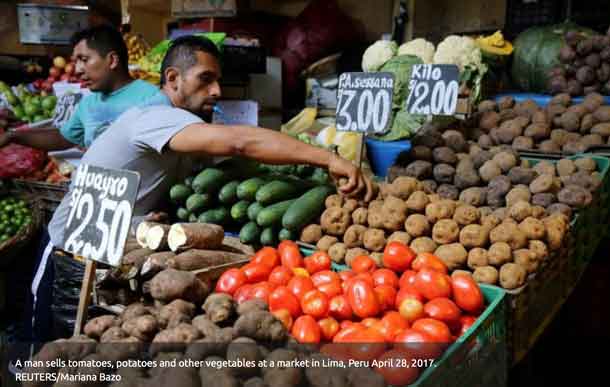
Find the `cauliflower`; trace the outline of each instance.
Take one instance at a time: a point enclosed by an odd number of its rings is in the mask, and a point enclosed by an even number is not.
[[[430,42],[422,38],[417,38],[401,45],[398,49],[398,55],[414,55],[419,57],[424,63],[429,64],[433,63],[434,53],[435,55],[435,49],[434,45]]]
[[[396,55],[397,49],[397,44],[393,41],[379,40],[366,49],[363,55],[362,62],[362,67],[363,71],[368,72],[378,71],[384,64]]]
[[[474,39],[464,36],[450,35],[438,45],[434,58],[434,64],[456,64],[459,68],[460,72],[463,72],[466,67],[470,65],[478,69],[483,68],[481,51]]]

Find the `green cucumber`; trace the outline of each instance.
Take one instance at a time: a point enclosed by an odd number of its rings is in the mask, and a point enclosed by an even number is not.
[[[188,220],[190,223],[194,223],[198,222],[198,216],[196,214],[192,213],[191,215],[190,213]]]
[[[325,169],[320,168],[316,168],[312,174],[310,178],[310,180],[320,185],[324,185],[329,183],[329,178],[330,180],[328,173]]]
[[[208,194],[201,194],[195,193],[190,195],[186,201],[186,208],[192,213],[199,213],[210,206],[212,202],[212,197]]]
[[[239,201],[239,202],[233,205],[230,212],[231,213],[231,217],[236,221],[240,223],[246,222],[248,219],[248,209],[250,205],[250,202],[246,201]]]
[[[191,214],[188,210],[182,207],[181,207],[177,209],[176,215],[178,219],[185,221],[189,219],[189,217]]]
[[[260,243],[264,246],[275,246],[277,243],[276,232],[274,228],[272,227],[268,227],[262,230],[260,237]]]
[[[256,221],[259,212],[265,208],[259,203],[257,202],[253,202],[248,208],[247,212],[248,218],[252,221]]]
[[[256,196],[256,192],[266,183],[264,179],[256,177],[243,181],[237,188],[237,197],[242,200],[254,201]]]
[[[296,235],[297,234],[292,231],[285,229],[283,229],[279,232],[278,237],[279,241],[288,240],[295,240],[297,239]]]
[[[257,224],[262,227],[269,227],[275,225],[281,225],[283,215],[293,203],[295,199],[291,199],[274,204],[266,207],[258,213],[257,218]]]
[[[240,231],[239,235],[241,243],[250,244],[257,244],[260,240],[261,228],[254,222],[250,222],[245,224]]]
[[[241,182],[234,180],[224,185],[220,190],[218,195],[218,199],[221,203],[230,205],[235,203],[238,201],[237,194],[237,188]]]
[[[301,190],[296,182],[290,182],[279,180],[274,180],[261,187],[256,193],[256,201],[265,206],[289,199],[296,198]]]
[[[230,219],[230,214],[228,210],[223,207],[214,209],[208,210],[202,213],[198,218],[198,222],[203,223],[209,223],[223,225],[227,223]]]
[[[193,192],[190,187],[184,184],[175,184],[170,190],[170,198],[172,202],[177,203],[181,203],[185,201]]]
[[[214,194],[222,185],[228,179],[228,175],[225,171],[215,168],[207,168],[198,174],[193,180],[192,185],[193,190],[197,193],[205,193]]]
[[[329,186],[320,186],[311,189],[293,202],[291,206],[287,210],[283,216],[282,221],[283,227],[294,232],[298,232],[304,227],[312,222],[317,217],[321,214],[325,206],[325,201],[326,197],[333,193],[334,189]]]

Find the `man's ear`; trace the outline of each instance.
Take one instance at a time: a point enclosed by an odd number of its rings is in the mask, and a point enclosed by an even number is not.
[[[173,67],[168,67],[165,71],[164,76],[165,74],[165,83],[173,89],[176,90],[178,86],[178,82],[177,82],[180,76],[180,72],[177,68]]]
[[[107,57],[109,61],[109,66],[111,70],[113,70],[117,69],[120,65],[120,60],[119,55],[114,51],[112,51],[107,54]]]

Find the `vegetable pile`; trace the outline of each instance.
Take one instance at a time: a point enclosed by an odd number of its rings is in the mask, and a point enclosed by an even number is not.
[[[323,352],[335,357],[368,360],[381,358],[397,353],[406,358],[436,359],[459,336],[465,333],[484,309],[484,299],[481,290],[471,276],[457,273],[450,277],[446,266],[441,259],[431,254],[417,254],[401,242],[393,242],[387,245],[383,254],[384,269],[379,267],[371,257],[360,255],[353,261],[352,269],[338,273],[331,270],[331,257],[325,252],[319,251],[303,259],[297,245],[290,241],[282,241],[277,249],[266,247],[258,251],[249,263],[241,268],[226,271],[217,282],[216,292],[231,295],[240,306],[257,299],[268,303],[270,311],[281,321],[299,343],[334,343],[321,348]],[[412,366],[408,370],[403,368],[399,385],[406,385],[416,380],[422,367]],[[396,384],[388,378],[395,373],[387,369],[377,369],[389,383]]]
[[[17,234],[21,230],[31,222],[31,213],[27,206],[26,202],[22,200],[14,198],[5,198],[0,200],[0,244],[1,244]]]

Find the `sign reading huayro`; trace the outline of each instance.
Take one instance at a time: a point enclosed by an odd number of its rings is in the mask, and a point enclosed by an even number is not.
[[[69,120],[83,96],[81,93],[68,93],[59,98],[56,105],[53,118],[53,126],[56,128],[60,128]]]
[[[387,130],[392,116],[392,101],[394,86],[394,74],[381,72],[379,73],[344,73],[340,75],[338,88],[336,118],[336,129],[342,131],[353,131],[380,134]]]
[[[454,115],[456,111],[459,91],[459,68],[455,65],[441,65],[419,64],[412,67],[411,78],[409,84],[409,93],[406,103],[407,111],[412,114],[441,115]]]
[[[140,178],[138,173],[129,171],[108,169],[85,164],[81,164],[76,170],[69,193],[70,203],[70,211],[64,234],[65,238],[63,245],[63,249],[76,255],[115,266],[119,265],[130,228],[134,205],[138,190]]]

